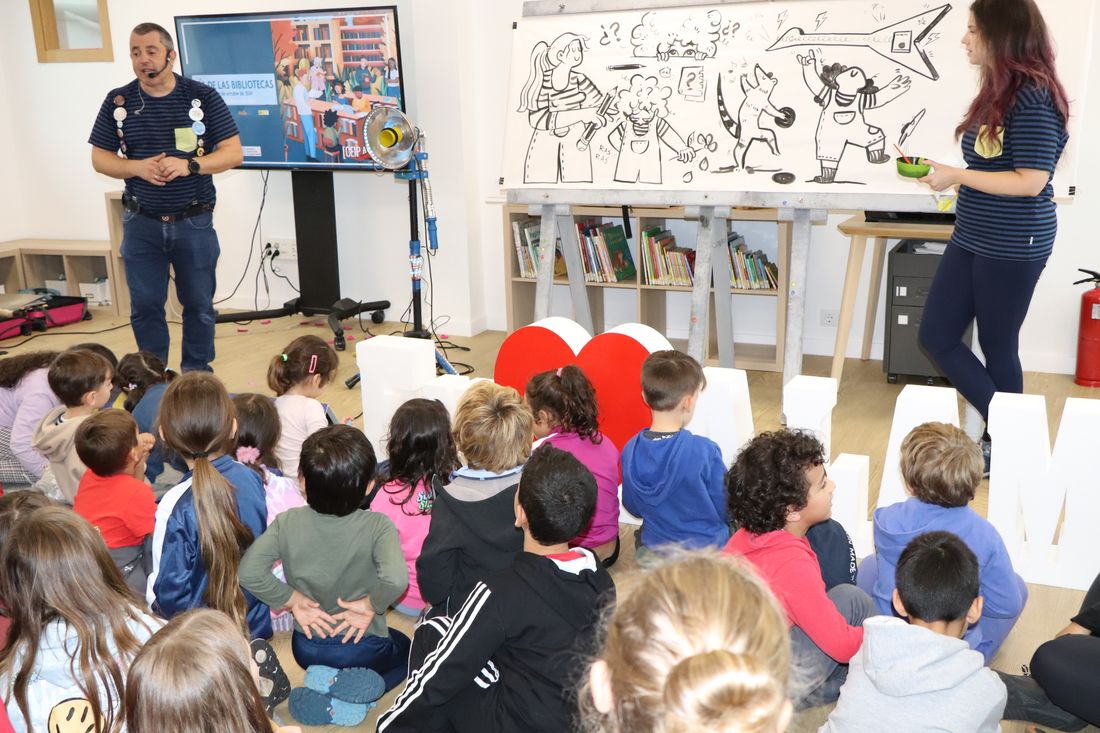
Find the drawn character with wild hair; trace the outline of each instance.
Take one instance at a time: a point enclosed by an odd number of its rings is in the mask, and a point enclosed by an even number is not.
[[[617,108],[627,117],[609,133],[609,142],[619,153],[614,179],[619,182],[662,184],[662,160],[660,143],[663,143],[675,152],[676,159],[682,162],[690,162],[696,153],[667,121],[669,111],[667,102],[672,93],[672,88],[659,85],[656,77],[634,74],[631,79],[629,88],[619,90]]]
[[[635,57],[654,57],[666,62],[670,57],[693,58],[700,61],[716,55],[722,17],[720,11],[712,10],[703,15],[695,14],[689,15],[677,26],[667,13],[648,12],[643,15],[640,23],[632,29],[631,38]]]
[[[882,88],[875,86],[862,69],[835,63],[823,66],[812,48],[806,56],[798,55],[806,85],[814,95],[814,101],[822,107],[816,134],[816,150],[822,173],[813,179],[819,183],[834,183],[838,166],[845,149],[849,144],[864,148],[869,163],[882,164],[890,159],[885,152],[885,136],[882,129],[868,123],[865,117],[865,111],[885,106],[911,89],[909,77],[898,75]]]
[[[577,70],[583,61],[586,44],[584,37],[571,33],[563,33],[549,44],[541,40],[531,50],[529,76],[522,90],[518,112],[527,112],[533,131],[524,166],[524,183],[567,183],[592,181],[591,153],[586,145],[577,146],[587,126],[592,125],[597,129],[606,125],[609,120],[597,110],[601,100],[600,91],[588,77]]]

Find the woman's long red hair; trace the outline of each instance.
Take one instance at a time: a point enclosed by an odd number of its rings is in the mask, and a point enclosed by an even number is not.
[[[1034,0],[975,0],[970,7],[986,56],[982,66],[980,90],[956,131],[956,136],[985,125],[991,130],[1001,127],[1021,88],[1028,84],[1049,91],[1054,104],[1064,121],[1068,121],[1069,105],[1067,94],[1057,75],[1053,48],[1047,26]]]

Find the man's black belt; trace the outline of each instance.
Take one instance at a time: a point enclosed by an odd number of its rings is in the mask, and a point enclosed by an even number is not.
[[[183,220],[197,215],[214,211],[214,204],[204,203],[195,204],[187,208],[180,212],[172,214],[162,214],[149,211],[141,207],[134,199],[124,196],[123,199],[123,205],[125,210],[142,215],[148,218],[167,223]]]

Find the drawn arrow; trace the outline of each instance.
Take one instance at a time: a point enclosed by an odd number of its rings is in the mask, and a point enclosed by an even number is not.
[[[922,46],[931,30],[951,11],[951,5],[944,5],[868,33],[807,33],[798,27],[789,29],[767,50],[771,51],[801,46],[835,46],[866,47],[922,76],[935,80],[939,79],[939,74]],[[913,55],[919,56],[919,62]]]

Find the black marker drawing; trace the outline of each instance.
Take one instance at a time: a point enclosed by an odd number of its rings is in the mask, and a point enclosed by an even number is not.
[[[614,178],[616,182],[659,184],[663,183],[661,145],[666,145],[676,153],[676,159],[681,162],[691,162],[697,153],[666,120],[669,113],[667,101],[673,95],[670,87],[660,85],[656,77],[637,74],[631,78],[629,88],[619,90],[617,109],[627,117],[609,132],[608,141],[619,152]]]
[[[704,67],[699,66],[684,67],[681,71],[680,79],[678,90],[685,100],[696,102],[703,102],[705,98],[706,82]]]
[[[576,69],[583,63],[586,41],[584,37],[571,33],[563,33],[549,44],[539,41],[531,50],[529,75],[521,93],[518,112],[527,112],[529,123],[533,129],[524,164],[524,183],[592,183],[591,151],[579,144],[589,124],[597,129],[606,125],[609,119],[598,110],[602,101],[600,91],[588,77]]]
[[[922,108],[911,120],[903,125],[900,131],[898,145],[902,146],[912,134],[926,113],[926,109]]]
[[[932,29],[951,11],[951,5],[944,5],[868,33],[806,33],[800,28],[789,29],[766,50],[771,51],[801,46],[840,46],[865,47],[918,74],[934,80],[940,77],[923,45]]]
[[[721,13],[715,9],[703,14],[692,14],[687,16],[677,25],[670,12],[649,11],[642,16],[641,21],[631,32],[631,42],[634,48],[633,53],[635,57],[656,57],[664,62],[671,57],[684,57],[702,60],[716,55],[722,20]]]
[[[618,44],[622,41],[619,36],[620,24],[616,21],[605,26],[601,26],[602,35],[599,42],[603,46],[609,45],[613,42]]]
[[[719,79],[717,96],[719,116],[724,126],[737,141],[734,149],[732,170],[745,166],[745,159],[751,143],[756,140],[762,140],[767,144],[773,155],[779,156],[779,147],[775,130],[762,125],[763,117],[767,116],[775,120],[775,124],[783,128],[791,127],[795,118],[795,111],[789,107],[778,109],[770,98],[777,84],[776,77],[756,65],[751,80],[748,75],[741,75],[740,80],[741,89],[745,96],[734,120],[729,113],[723,92],[721,78]]]
[[[848,144],[864,148],[867,159],[870,163],[881,164],[890,160],[885,151],[885,136],[882,129],[868,124],[865,118],[865,111],[883,106],[910,90],[909,77],[896,76],[883,88],[876,87],[861,68],[835,63],[823,68],[814,51],[810,50],[807,56],[798,55],[798,61],[802,64],[804,81],[814,96],[814,101],[822,107],[816,133],[816,154],[822,171],[813,181],[820,183],[834,183],[841,158]]]

